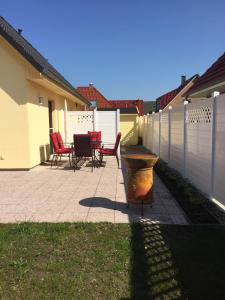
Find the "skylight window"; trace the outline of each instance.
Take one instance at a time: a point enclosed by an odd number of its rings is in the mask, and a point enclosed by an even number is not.
[[[97,104],[95,100],[92,100],[91,102],[90,100],[91,108],[96,108],[97,106]]]

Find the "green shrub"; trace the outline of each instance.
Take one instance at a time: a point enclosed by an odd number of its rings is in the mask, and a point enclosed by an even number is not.
[[[168,164],[161,160],[159,160],[155,168],[156,173],[159,175],[184,210],[191,221],[196,224],[201,223],[209,223],[214,224],[219,222],[215,217],[211,215],[205,207],[205,204],[208,200],[199,190],[186,179],[182,177],[180,173],[173,169],[168,166]]]

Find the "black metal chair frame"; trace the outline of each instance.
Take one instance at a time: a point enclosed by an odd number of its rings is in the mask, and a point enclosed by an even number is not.
[[[58,165],[58,157],[60,162],[61,162],[62,157],[68,157],[69,159],[70,168],[72,166],[71,161],[71,157],[73,156],[72,152],[70,153],[66,153],[62,154],[54,153],[53,151],[53,156],[51,160],[51,166],[52,168],[54,161],[56,166]]]
[[[94,152],[91,146],[91,136],[90,139],[90,151],[91,155],[77,155],[76,153],[76,149],[78,149],[78,145],[76,143],[75,138],[76,140],[76,135],[74,135],[74,150],[72,158],[74,169],[74,173],[75,171],[78,167],[78,163],[83,159],[90,158],[91,156],[92,171],[93,173],[93,168],[95,167],[94,164]],[[85,138],[87,138],[87,135],[85,135]],[[76,144],[76,148],[75,146]]]

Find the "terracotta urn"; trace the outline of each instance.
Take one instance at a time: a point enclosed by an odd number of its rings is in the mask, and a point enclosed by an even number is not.
[[[128,167],[128,182],[127,199],[128,203],[135,203],[148,204],[153,202],[153,168],[159,158],[157,156],[149,154],[128,154],[123,156],[123,158],[126,162]]]

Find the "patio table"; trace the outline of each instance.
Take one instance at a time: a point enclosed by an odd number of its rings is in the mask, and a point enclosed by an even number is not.
[[[98,147],[96,146],[100,146],[102,142],[103,141],[92,140],[91,142],[93,151],[94,163],[96,167],[100,166],[100,161],[97,157],[96,152],[97,149],[98,151]]]
[[[95,167],[99,167],[101,165],[100,161],[97,157],[96,152],[97,149],[98,151],[98,147],[97,146],[101,145],[102,141],[92,140],[91,141],[91,145],[93,156],[93,166]],[[71,146],[75,149],[76,148],[76,144],[72,143],[71,142]],[[75,157],[75,154],[74,155]]]

